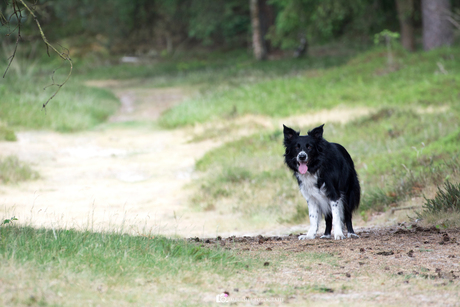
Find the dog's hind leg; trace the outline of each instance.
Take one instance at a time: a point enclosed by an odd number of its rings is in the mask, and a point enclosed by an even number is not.
[[[331,238],[332,222],[332,214],[325,214],[325,222],[326,226],[324,235],[320,237],[323,239],[329,239]]]
[[[352,224],[352,212],[355,207],[354,204],[356,204],[356,208],[359,204],[359,197],[357,201],[355,197],[356,194],[354,193],[358,192],[359,194],[359,189],[355,192],[356,191],[351,191],[349,195],[348,202],[344,204],[344,221],[346,225],[348,233],[347,236],[349,238],[359,238],[359,236],[355,234]]]
[[[346,216],[345,218],[345,222],[347,229],[348,232],[347,237],[350,238],[358,238],[360,237],[356,234],[355,233],[353,229],[352,224],[351,216]]]

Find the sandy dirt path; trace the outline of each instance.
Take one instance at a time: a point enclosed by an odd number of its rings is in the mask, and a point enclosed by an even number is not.
[[[0,142],[1,156],[16,155],[21,160],[28,162],[40,173],[41,179],[16,184],[0,186],[0,203],[4,216],[16,215],[21,223],[49,227],[71,227],[98,230],[127,230],[133,233],[149,232],[182,236],[210,236],[219,233],[242,235],[249,225],[239,224],[237,216],[222,216],[215,212],[195,212],[187,203],[192,191],[183,187],[193,179],[195,161],[226,140],[205,140],[197,142],[189,142],[203,128],[199,126],[173,130],[161,130],[148,125],[122,125],[109,123],[91,131],[68,134],[45,131],[17,132],[18,142]],[[116,123],[130,121],[152,122],[165,110],[185,99],[190,94],[178,89],[153,89],[127,88],[114,81],[105,81],[93,85],[112,88],[122,103],[119,111],[108,121]],[[281,127],[283,122],[289,122],[296,125],[335,121],[343,122],[368,113],[366,109],[354,110],[341,108],[274,121],[263,117],[242,117],[236,121],[256,121],[268,128]],[[246,135],[255,132],[249,130],[234,131],[233,136]],[[275,232],[289,231],[278,227]],[[269,230],[259,230],[264,234]]]

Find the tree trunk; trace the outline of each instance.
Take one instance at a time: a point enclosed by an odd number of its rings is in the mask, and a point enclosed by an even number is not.
[[[450,0],[422,0],[422,11],[423,33],[423,42],[424,50],[427,51],[442,46],[451,44],[453,39],[452,25],[447,18],[451,8]]]
[[[254,55],[257,60],[265,60],[267,56],[267,49],[265,43],[261,20],[260,0],[250,0],[251,21],[252,27],[252,39]]]
[[[401,43],[405,49],[412,52],[415,51],[415,41],[413,21],[414,7],[414,0],[396,0],[396,5],[398,13],[398,17],[400,22],[401,38]]]

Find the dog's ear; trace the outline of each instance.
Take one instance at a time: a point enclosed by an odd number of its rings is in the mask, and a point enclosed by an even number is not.
[[[296,131],[290,128],[283,125],[284,131],[283,129],[284,137],[284,142],[285,144],[289,144],[292,140],[295,136],[296,137],[300,135],[300,132],[296,132]]]
[[[318,139],[322,139],[323,133],[323,128],[324,124],[320,126],[315,128],[308,132],[308,136],[309,135],[314,138],[320,140]]]

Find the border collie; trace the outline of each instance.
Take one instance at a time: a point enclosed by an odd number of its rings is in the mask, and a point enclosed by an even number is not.
[[[324,215],[326,224],[325,233],[321,238],[331,238],[332,225],[334,229],[334,239],[339,240],[345,238],[342,229],[342,221],[346,225],[348,232],[348,237],[358,237],[354,232],[352,225],[352,212],[358,208],[360,200],[360,187],[357,174],[351,157],[344,147],[336,143],[330,143],[323,138],[323,124],[302,136],[292,129],[283,125],[284,129],[285,163],[292,171],[298,182],[301,193],[308,203],[309,216],[311,225],[307,234],[299,236],[299,240],[314,239],[318,230],[319,223],[322,215]]]

